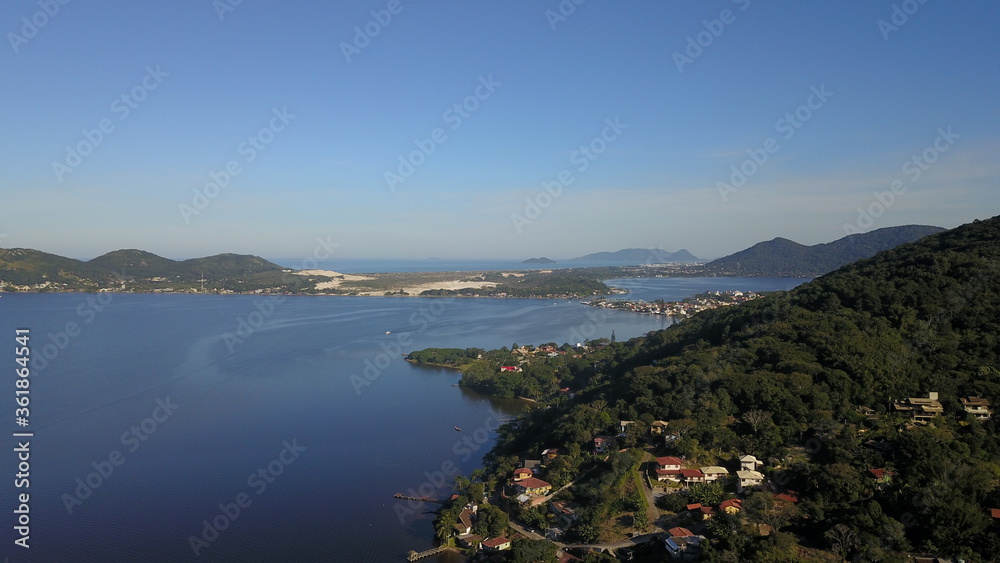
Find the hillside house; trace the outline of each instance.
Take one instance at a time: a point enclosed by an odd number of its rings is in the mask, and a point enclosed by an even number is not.
[[[512,483],[514,488],[518,494],[535,495],[546,495],[551,491],[552,485],[540,479],[529,477]]]
[[[707,467],[702,467],[701,470],[705,477],[705,482],[712,482],[721,479],[727,479],[729,473],[726,468],[719,466],[709,466]]]
[[[650,435],[662,435],[666,428],[668,427],[669,423],[661,420],[657,420],[652,422],[650,426]]]
[[[980,397],[968,396],[959,399],[967,413],[974,415],[979,420],[987,420],[991,418],[992,412],[990,408],[990,402],[986,399]]]
[[[908,413],[912,422],[922,424],[926,424],[932,421],[935,417],[943,412],[943,407],[939,401],[938,392],[929,392],[927,398],[908,398],[894,403],[894,409],[899,412]]]
[[[576,512],[576,505],[568,501],[557,501],[549,503],[550,512],[556,516],[565,527],[568,527],[576,522],[577,517]]]
[[[763,467],[763,463],[754,456],[748,454],[740,457],[739,459],[740,465],[742,470],[747,471],[756,471]]]
[[[514,470],[513,475],[513,481],[516,482],[529,478],[534,477],[534,473],[532,470],[525,468],[519,468]]]
[[[681,459],[671,456],[669,457],[661,457],[656,459],[656,467],[655,471],[658,481],[672,480],[673,481],[680,481],[680,473],[684,463]]]
[[[700,469],[694,468],[684,468],[680,470],[680,476],[686,486],[690,487],[697,484],[706,482],[706,478],[704,474]]]
[[[614,445],[614,439],[610,437],[606,436],[599,436],[594,439],[594,454],[601,454],[606,453],[612,449]]]
[[[742,470],[737,472],[737,492],[741,493],[748,489],[762,485],[764,481],[764,475],[757,471]]]
[[[722,512],[733,515],[738,514],[742,509],[742,501],[739,499],[729,499],[722,502],[719,506],[719,511]]]

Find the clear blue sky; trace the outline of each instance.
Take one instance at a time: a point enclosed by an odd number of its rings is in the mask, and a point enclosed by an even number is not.
[[[319,237],[335,241],[343,258],[488,258],[567,257],[629,247],[686,248],[700,257],[718,257],[780,235],[809,245],[844,237],[846,224],[862,230],[904,224],[953,226],[1000,213],[1000,76],[998,72],[1000,4],[989,2],[851,0],[847,2],[732,0],[624,3],[586,0],[563,18],[557,0],[447,3],[408,0],[339,2],[245,0],[229,12],[218,10],[228,0],[72,2],[45,15],[43,2],[6,2],[2,12],[0,158],[0,247],[26,247],[86,259],[120,248],[139,248],[177,259],[234,251],[270,257],[309,257]],[[240,168],[227,187],[200,203],[194,195],[231,162]],[[421,139],[426,150],[403,182],[386,181]],[[737,192],[726,190],[734,165],[752,172]],[[570,180],[553,199],[542,187],[561,175]],[[883,212],[874,192],[889,192],[895,179],[898,192]],[[702,43],[678,69],[678,58],[701,33]],[[933,164],[903,166],[926,151]],[[384,26],[372,13],[396,9]],[[262,130],[257,151],[242,143]],[[757,167],[747,150],[768,158]],[[66,146],[88,152],[77,161]],[[859,219],[859,206],[879,216]],[[526,198],[545,206],[526,211]],[[592,160],[577,151],[593,145]],[[798,110],[804,121],[783,121]]]

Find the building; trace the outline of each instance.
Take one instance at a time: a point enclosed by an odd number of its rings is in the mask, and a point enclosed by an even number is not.
[[[655,471],[658,481],[663,481],[667,480],[680,481],[681,471],[684,461],[678,458],[670,456],[671,457],[661,457],[656,459],[656,469]]]
[[[729,499],[722,502],[719,506],[719,511],[732,515],[737,514],[742,510],[742,501],[739,499]]]
[[[537,474],[541,471],[542,467],[542,460],[536,460],[526,459],[522,461],[522,467],[530,470],[534,473]]]
[[[457,536],[465,536],[471,534],[473,524],[472,519],[473,512],[469,509],[465,509],[459,514],[458,521],[454,525],[455,531]]]
[[[680,470],[680,475],[686,486],[691,486],[697,484],[706,482],[706,477],[700,469],[692,468],[685,468]]]
[[[740,457],[739,460],[742,470],[747,471],[756,471],[763,467],[763,463],[754,456],[748,454]]]
[[[967,413],[974,415],[979,420],[987,420],[991,418],[992,412],[990,408],[990,402],[986,399],[980,397],[968,396],[959,399]]]
[[[705,477],[705,482],[712,482],[721,479],[726,479],[729,473],[726,468],[719,466],[709,466],[707,467],[702,467],[701,470]]]
[[[514,488],[518,494],[537,495],[544,495],[550,492],[552,485],[542,480],[532,477],[522,479],[513,483]]]
[[[661,435],[669,425],[667,421],[658,420],[652,422],[650,426],[650,431],[651,435]]]
[[[668,531],[669,537],[664,539],[664,544],[672,560],[679,561],[697,561],[701,554],[701,545],[705,538],[704,536],[695,535],[685,528],[673,528]]]
[[[740,493],[749,488],[755,487],[763,484],[764,480],[764,475],[757,471],[742,470],[737,472],[737,492]]]
[[[554,502],[550,502],[550,510],[561,522],[566,528],[576,522],[576,505],[568,501],[556,501]]]
[[[607,453],[613,446],[614,441],[613,438],[606,436],[599,436],[594,439],[594,453],[597,454]]]
[[[908,398],[894,403],[894,409],[899,412],[908,413],[912,422],[924,424],[931,422],[937,415],[943,413],[943,407],[939,401],[937,392],[929,392],[927,398]]]
[[[492,551],[499,551],[506,550],[511,548],[511,539],[504,537],[499,537],[497,538],[493,538],[482,541],[481,545],[485,550]]]
[[[513,480],[516,482],[529,478],[534,477],[534,473],[531,469],[523,468],[519,468],[514,470],[513,475]]]

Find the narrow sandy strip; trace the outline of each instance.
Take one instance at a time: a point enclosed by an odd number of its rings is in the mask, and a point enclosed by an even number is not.
[[[337,289],[343,282],[364,281],[374,279],[368,277],[356,275],[346,274],[328,270],[303,270],[295,273],[296,275],[307,276],[321,276],[333,278],[333,280],[317,283],[315,288],[319,290],[330,289]]]

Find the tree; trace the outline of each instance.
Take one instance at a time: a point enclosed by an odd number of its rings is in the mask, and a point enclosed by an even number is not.
[[[752,410],[745,413],[742,417],[743,421],[750,425],[754,433],[758,435],[763,424],[772,418],[772,414],[769,412],[758,410]]]
[[[825,533],[824,537],[842,558],[847,558],[859,544],[857,533],[845,524],[837,524]]]
[[[504,535],[509,525],[509,516],[499,508],[489,504],[485,504],[480,506],[477,512],[477,519],[474,525],[474,532],[486,538],[499,537]]]
[[[719,504],[726,498],[726,494],[722,482],[717,480],[709,483],[703,483],[692,486],[687,492],[688,497],[706,506],[714,506]]]
[[[556,556],[557,546],[553,542],[546,540],[534,540],[526,538],[518,538],[512,542],[511,550],[506,560],[512,563],[557,563],[558,559]]]
[[[458,522],[455,513],[451,510],[443,510],[439,515],[435,523],[435,532],[438,539],[444,541],[449,538],[454,530],[454,525]]]

